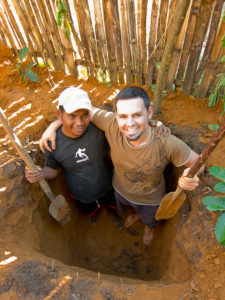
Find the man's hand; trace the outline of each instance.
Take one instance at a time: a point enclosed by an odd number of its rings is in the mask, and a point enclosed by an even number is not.
[[[150,119],[152,120],[149,120],[149,125],[155,128],[155,135],[158,137],[168,135],[166,134],[171,134],[171,130],[160,121],[154,120]]]
[[[186,176],[188,173],[190,169],[191,168],[186,168],[188,169],[185,169],[182,175],[179,179],[178,183],[179,185],[182,189],[191,191],[196,189],[199,185],[199,179],[197,175],[196,175],[192,178],[190,178]]]
[[[55,139],[56,141],[56,131],[62,124],[63,123],[59,120],[57,120],[55,121],[49,125],[49,126],[45,131],[42,136],[39,142],[39,144],[40,148],[43,153],[45,152],[45,148],[50,152],[56,148]],[[52,146],[52,148],[49,147],[48,142],[49,141],[50,141]]]
[[[41,167],[39,166],[37,166],[38,171],[37,169],[37,171],[30,169],[25,169],[25,176],[27,180],[31,183],[34,183],[42,179],[43,178],[42,171]]]

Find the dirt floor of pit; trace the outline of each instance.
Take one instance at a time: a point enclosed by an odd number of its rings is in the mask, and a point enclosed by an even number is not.
[[[147,249],[141,244],[142,227],[139,222],[129,230],[118,231],[104,208],[96,225],[91,225],[85,217],[79,213],[74,204],[70,203],[73,210],[72,222],[63,227],[57,224],[48,213],[49,202],[44,196],[38,185],[29,185],[24,178],[24,165],[9,142],[1,126],[0,129],[0,179],[0,227],[0,298],[4,300],[25,299],[82,299],[93,300],[110,299],[115,300],[136,299],[145,300],[198,299],[223,300],[225,293],[225,252],[223,247],[219,245],[214,236],[214,229],[218,214],[208,212],[201,203],[201,198],[215,185],[215,181],[207,172],[200,186],[195,193],[188,193],[188,199],[177,216],[156,229],[153,244]],[[110,102],[121,87],[116,85],[109,88],[93,79],[85,80],[77,80],[60,72],[54,72],[38,67],[35,70],[41,80],[41,84],[23,83],[15,70],[15,61],[10,50],[0,46],[0,100],[1,106],[20,139],[29,151],[36,163],[42,163],[41,154],[37,144],[43,130],[56,116],[56,98],[61,91],[71,85],[81,87],[88,92],[93,104],[103,108],[105,103]],[[208,125],[221,122],[222,103],[212,109],[208,109],[208,100],[187,97],[179,90],[168,94],[163,101],[160,119],[168,125],[175,134],[183,139],[197,152],[201,152],[212,134],[208,129]],[[225,140],[223,140],[208,160],[207,166],[218,165],[225,167]],[[50,183],[55,193],[65,192],[60,180]],[[152,92],[148,91],[152,98]]]

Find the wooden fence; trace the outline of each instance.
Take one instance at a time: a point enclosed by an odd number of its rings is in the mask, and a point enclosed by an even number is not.
[[[51,65],[57,70],[68,70],[71,75],[78,77],[78,66],[81,65],[87,68],[88,75],[96,77],[99,72],[103,74],[108,73],[111,81],[130,84],[135,83],[151,87],[156,83],[159,65],[163,58],[165,46],[169,38],[171,26],[175,21],[173,17],[176,6],[179,0],[67,0],[0,0],[0,42],[11,47],[16,56],[23,47],[28,47],[30,58],[36,62],[40,56],[46,65]],[[217,82],[219,73],[224,72],[224,65],[220,62],[220,58],[225,55],[221,40],[225,32],[225,23],[222,19],[224,12],[224,0],[186,0],[187,4],[186,16],[183,18],[181,30],[175,40],[165,83],[165,88],[170,90],[179,86],[188,95],[192,94],[201,97],[206,97],[211,93]],[[57,12],[58,20],[62,23],[61,28],[57,23]]]

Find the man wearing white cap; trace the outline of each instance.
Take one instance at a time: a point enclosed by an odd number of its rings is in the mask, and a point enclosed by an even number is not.
[[[70,197],[74,199],[83,212],[90,216],[92,221],[94,216],[99,210],[101,205],[105,205],[115,210],[117,209],[114,193],[112,186],[112,165],[108,157],[109,151],[109,147],[105,137],[104,132],[99,129],[90,123],[92,115],[91,104],[87,93],[79,88],[71,87],[63,91],[58,98],[58,117],[62,122],[62,126],[57,130],[56,139],[56,149],[52,151],[45,150],[45,164],[40,173],[37,173],[31,170],[26,170],[26,177],[28,181],[32,183],[40,180],[41,176],[47,179],[54,179],[62,170],[64,171],[66,183]]]

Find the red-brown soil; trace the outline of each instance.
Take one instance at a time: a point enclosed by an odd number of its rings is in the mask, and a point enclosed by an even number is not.
[[[187,199],[177,216],[155,228],[152,244],[147,248],[142,245],[143,226],[139,223],[128,229],[118,230],[108,216],[107,211],[103,209],[96,225],[92,225],[85,216],[80,213],[73,202],[67,199],[73,211],[71,221],[64,226],[59,225],[48,213],[49,201],[44,195],[38,184],[32,185],[24,179],[24,164],[11,145],[2,127],[0,127],[0,230],[0,298],[4,300],[58,299],[113,300],[181,300],[185,299],[220,300],[225,299],[225,250],[217,241],[214,234],[214,228],[219,214],[207,211],[201,202],[201,198],[212,189],[216,181],[207,171],[198,189],[194,192],[187,193]],[[108,87],[92,79],[86,80],[77,80],[61,72],[53,72],[40,67],[34,68],[42,82],[39,84],[23,83],[15,69],[15,61],[10,50],[0,46],[0,100],[1,106],[19,138],[37,164],[43,164],[42,155],[38,147],[38,140],[48,124],[56,118],[56,98],[62,90],[71,85],[78,86],[87,91],[94,105],[101,107],[107,102],[111,102],[115,94],[122,86],[115,85]],[[174,134],[180,137],[195,150],[200,153],[212,134],[207,126],[223,121],[219,116],[222,111],[222,103],[212,109],[208,109],[208,99],[198,99],[186,96],[179,90],[168,94],[163,101],[159,119],[169,126]],[[217,165],[225,167],[225,138],[217,147],[208,160],[207,167]],[[61,192],[67,198],[62,177],[50,183],[56,195]],[[170,188],[175,188],[174,177],[169,176],[168,180]],[[149,94],[153,99],[152,92],[148,90]]]

